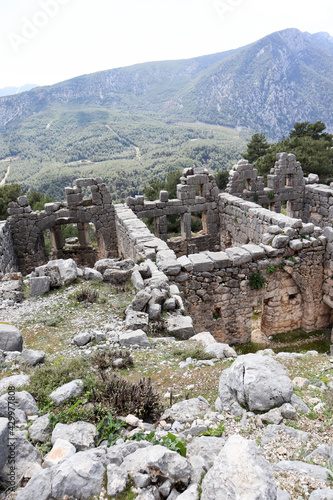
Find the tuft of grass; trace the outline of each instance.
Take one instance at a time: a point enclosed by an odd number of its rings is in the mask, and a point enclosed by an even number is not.
[[[168,357],[171,358],[178,358],[182,361],[186,361],[186,359],[190,357],[197,360],[207,360],[214,359],[216,356],[205,352],[204,348],[200,346],[189,346],[184,349],[180,345],[173,348]]]

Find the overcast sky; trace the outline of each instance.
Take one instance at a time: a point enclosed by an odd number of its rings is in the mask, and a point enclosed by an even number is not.
[[[0,55],[1,59],[0,88],[7,86],[18,86],[29,83],[51,84],[84,74],[147,61],[187,58],[224,51],[253,42],[272,32],[292,27],[312,33],[325,31],[333,35],[333,0],[134,0],[0,0]]]

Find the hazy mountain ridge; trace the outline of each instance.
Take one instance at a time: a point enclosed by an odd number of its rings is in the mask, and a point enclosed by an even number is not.
[[[235,50],[186,60],[145,63],[82,76],[47,87],[39,87],[23,94],[0,98],[0,126],[5,126],[12,121],[45,110],[50,106],[67,103],[78,106],[82,104],[129,112],[138,112],[154,117],[170,120],[200,121],[213,124],[259,130],[275,139],[287,134],[296,121],[324,121],[329,129],[333,130],[333,38],[327,33],[305,34],[296,29],[287,29],[267,36],[249,45]]]

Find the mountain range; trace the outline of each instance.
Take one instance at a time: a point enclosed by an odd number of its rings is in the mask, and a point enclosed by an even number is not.
[[[83,104],[98,107],[139,113],[168,120],[198,121],[233,127],[241,127],[263,132],[273,139],[277,139],[288,132],[296,121],[324,121],[329,128],[333,128],[333,38],[326,33],[303,33],[296,29],[288,29],[269,35],[250,45],[226,52],[185,60],[147,63],[85,75],[48,87],[38,87],[26,93],[0,98],[0,125],[4,126],[13,120],[31,115],[57,103]]]
[[[271,34],[249,45],[225,52],[184,60],[145,63],[81,76],[50,86],[34,88],[26,92],[0,98],[0,160],[9,157],[17,158],[6,181],[18,181],[27,186],[47,165],[47,149],[61,168],[74,161],[84,161],[96,164],[108,160],[135,159],[137,166],[144,165],[144,153],[159,143],[157,129],[162,128],[166,147],[171,145],[172,128],[191,123],[196,130],[184,136],[184,141],[207,140],[207,128],[212,127],[212,136],[229,128],[240,141],[231,162],[237,159],[249,136],[255,132],[264,132],[270,140],[277,140],[288,134],[295,122],[322,120],[326,124],[328,131],[333,132],[333,38],[327,33],[308,34],[293,28]],[[116,149],[106,154],[106,141],[110,146],[117,139]],[[103,153],[101,157],[95,152],[101,140]],[[204,124],[205,133],[200,135],[197,128],[198,124]],[[84,141],[85,146],[78,155],[74,152]],[[19,165],[22,155],[27,159],[20,171]],[[112,138],[103,139],[106,129]],[[36,181],[37,185],[47,190],[43,183]],[[63,180],[70,180],[71,175],[65,175]],[[56,141],[62,141],[63,145],[62,149]],[[141,149],[139,158],[135,148]],[[220,168],[227,168],[231,163],[225,164]],[[145,138],[142,130],[148,130]],[[183,143],[179,139],[177,149]],[[130,130],[124,125],[130,123]]]

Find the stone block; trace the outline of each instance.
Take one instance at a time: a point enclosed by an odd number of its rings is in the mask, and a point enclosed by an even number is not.
[[[227,253],[222,251],[218,252],[213,252],[209,251],[208,253],[207,251],[207,256],[212,260],[214,264],[214,268],[220,269],[225,268],[231,265],[231,260]]]
[[[146,334],[143,330],[139,329],[137,330],[120,333],[119,337],[119,341],[121,345],[126,346],[134,345],[138,345],[142,347],[146,347],[150,346],[150,342]]]
[[[23,340],[22,335],[18,329],[15,326],[6,324],[0,324],[0,349],[4,351],[17,351],[22,352],[23,344]]]
[[[252,257],[253,260],[258,260],[264,258],[265,258],[265,252],[263,248],[258,245],[252,244],[245,244],[247,245],[243,245],[242,248],[248,251]]]
[[[228,249],[227,248],[226,252],[228,256],[231,260],[234,266],[235,265],[242,265],[247,263],[251,261],[252,260],[252,256],[251,255],[248,251],[243,249],[243,247],[236,247]]]
[[[162,190],[159,195],[159,200],[162,202],[167,202],[169,198],[169,194],[168,191]]]
[[[294,239],[289,242],[289,247],[293,250],[297,251],[302,249],[303,246],[302,241],[303,240],[298,239]]]
[[[272,247],[277,249],[284,248],[288,245],[289,241],[289,237],[284,235],[277,235],[273,238],[272,243]]]
[[[167,331],[169,335],[173,336],[182,340],[185,340],[193,336],[195,333],[193,326],[192,318],[188,316],[173,316],[168,319]]]
[[[209,272],[213,270],[214,268],[214,262],[209,258],[207,254],[199,253],[200,254],[195,254],[189,255],[189,259],[193,265],[193,271],[196,272]]]
[[[179,264],[180,264],[182,269],[186,271],[191,271],[193,268],[193,264],[190,259],[186,256],[185,255],[180,257],[177,260]]]
[[[31,277],[30,280],[30,290],[31,296],[40,296],[50,291],[50,287],[51,279],[49,276],[45,276],[41,277]]]

